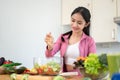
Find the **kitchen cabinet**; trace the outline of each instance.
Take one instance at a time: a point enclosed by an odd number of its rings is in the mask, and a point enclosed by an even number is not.
[[[114,23],[113,19],[116,15],[116,0],[93,0],[93,4],[91,5],[93,5],[92,10],[92,18],[91,31],[91,35],[95,40],[95,41],[99,43],[102,42],[118,42],[117,35],[118,37],[118,31],[116,23]]]
[[[116,0],[62,0],[62,25],[69,25],[70,23],[70,17],[72,10],[73,10],[78,6],[82,6],[87,7],[90,11],[92,16],[91,19],[91,23],[90,34],[94,39],[96,43],[111,42],[119,42],[118,36],[120,35],[119,33],[120,29],[119,31],[116,23],[114,23],[113,19],[117,14],[116,5],[116,3],[117,5]]]
[[[91,0],[62,0],[62,22],[61,20],[63,26],[64,25],[69,25],[70,23],[71,18],[71,14],[74,9],[79,6],[84,6],[88,8],[88,9],[91,9]],[[91,11],[92,10],[90,10],[90,11]]]
[[[120,26],[120,0],[116,0],[116,16],[114,18],[114,22]]]

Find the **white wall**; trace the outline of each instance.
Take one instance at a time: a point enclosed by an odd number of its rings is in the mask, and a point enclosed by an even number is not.
[[[41,56],[44,57],[44,54],[46,45],[44,41],[44,36],[45,38],[46,33],[51,32],[55,38],[56,39],[58,35],[62,32],[62,28],[60,24],[61,22],[60,16],[61,14],[60,9],[61,11],[61,0],[0,0],[0,57],[4,57],[7,59],[14,60],[12,61],[24,63],[23,64],[23,65],[31,68],[33,65],[33,57]]]

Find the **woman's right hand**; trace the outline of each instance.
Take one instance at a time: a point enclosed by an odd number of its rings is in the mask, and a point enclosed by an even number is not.
[[[50,34],[52,33],[48,33],[47,35],[46,33],[45,41],[48,47],[48,50],[52,50],[53,49],[54,39],[52,35]]]

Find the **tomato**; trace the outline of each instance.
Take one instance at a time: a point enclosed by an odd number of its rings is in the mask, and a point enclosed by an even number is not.
[[[31,70],[27,69],[23,71],[25,72],[23,73],[26,73],[31,72],[29,71]]]
[[[54,74],[54,72],[52,68],[48,67],[48,69],[46,73],[50,75]]]
[[[9,64],[13,62],[10,61],[5,61],[4,64]]]
[[[40,68],[38,69],[37,70],[38,74],[42,74],[43,72],[44,71]]]
[[[48,72],[53,72],[53,69],[52,68],[48,68]]]

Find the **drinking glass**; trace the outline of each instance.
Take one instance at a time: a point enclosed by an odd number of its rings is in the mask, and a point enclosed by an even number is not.
[[[107,54],[108,65],[109,69],[110,76],[111,78],[113,74],[118,73],[120,72],[120,53],[115,53],[117,54]]]

